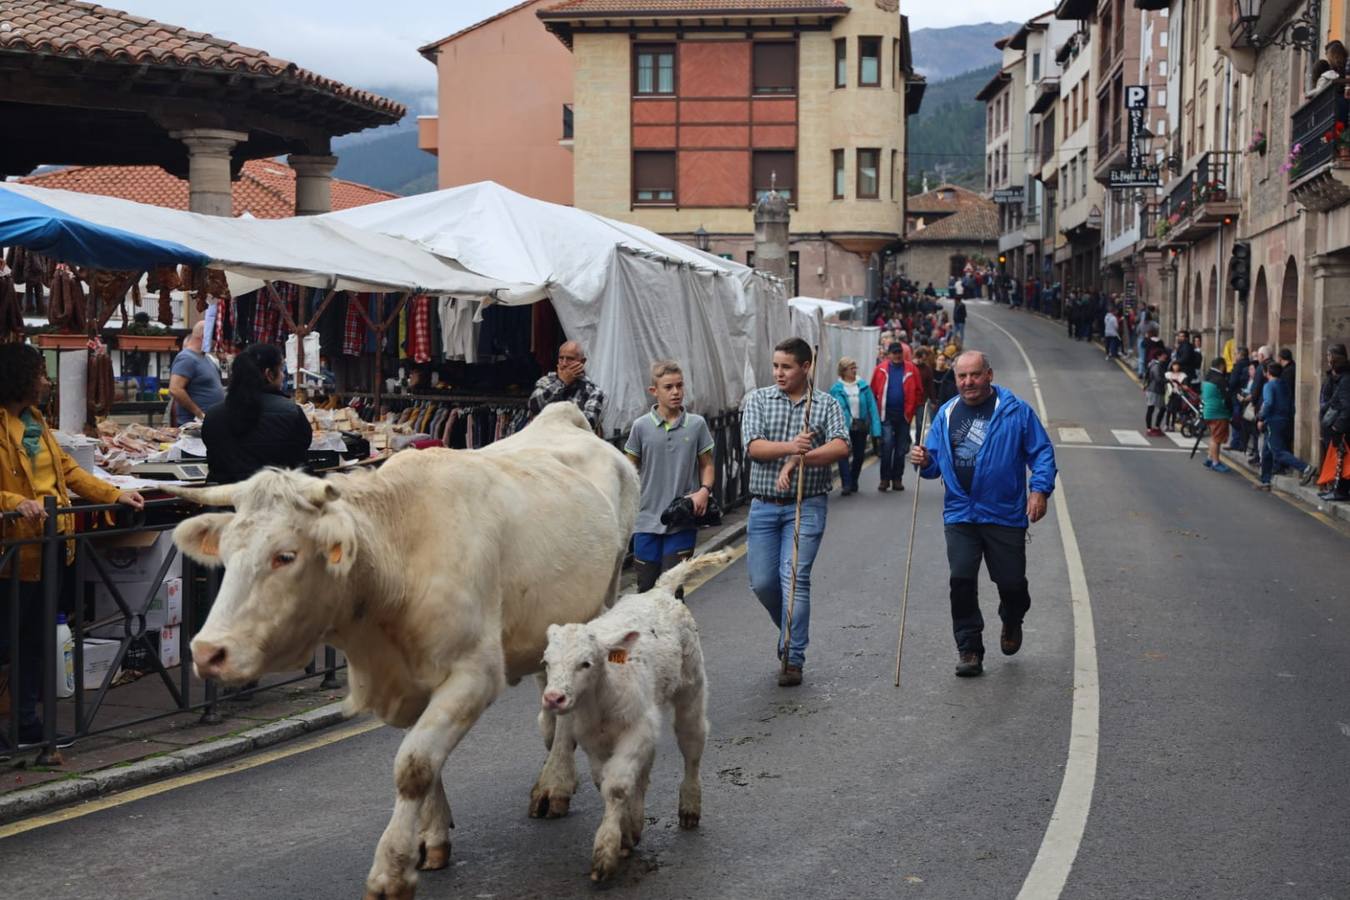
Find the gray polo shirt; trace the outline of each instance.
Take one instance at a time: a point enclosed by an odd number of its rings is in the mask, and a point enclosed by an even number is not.
[[[703,416],[686,412],[672,424],[667,424],[654,408],[633,422],[625,449],[626,453],[638,460],[641,480],[640,505],[634,531],[641,533],[667,534],[674,530],[660,522],[660,515],[676,497],[689,494],[698,487],[698,456],[712,451],[715,445],[709,428]]]
[[[171,375],[181,375],[187,379],[186,391],[194,403],[204,411],[224,401],[225,396],[220,373],[215,364],[203,353],[184,348],[172,362]],[[193,416],[186,408],[179,408],[176,424],[183,425],[193,420]]]

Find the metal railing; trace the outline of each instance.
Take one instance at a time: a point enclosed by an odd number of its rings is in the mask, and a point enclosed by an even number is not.
[[[714,495],[723,511],[729,511],[749,502],[749,469],[746,464],[741,432],[741,410],[731,410],[706,418],[714,440]],[[628,432],[616,432],[608,438],[610,443],[622,451],[627,442]]]
[[[1175,217],[1184,218],[1189,215],[1193,207],[1193,198],[1195,179],[1195,170],[1190,170],[1183,179],[1176,184],[1168,195],[1166,202],[1166,212],[1169,222]]]
[[[1295,181],[1308,175],[1329,164],[1335,156],[1335,140],[1325,141],[1323,137],[1329,133],[1334,136],[1337,122],[1347,122],[1347,102],[1344,97],[1343,84],[1339,81],[1331,87],[1324,89],[1293,112],[1291,119],[1291,133],[1290,149],[1297,144],[1301,148],[1294,168],[1290,173],[1290,180]]]

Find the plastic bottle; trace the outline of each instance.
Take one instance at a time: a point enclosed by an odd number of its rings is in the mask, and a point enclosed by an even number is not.
[[[64,698],[72,696],[75,690],[73,638],[65,614],[58,614],[56,637],[56,661],[57,669],[56,676],[57,696]]]

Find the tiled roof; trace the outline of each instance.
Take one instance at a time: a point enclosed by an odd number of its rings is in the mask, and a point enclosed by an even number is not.
[[[1000,234],[996,204],[974,192],[956,185],[943,185],[936,189],[906,200],[907,214],[934,218],[924,228],[911,230],[905,236],[906,242],[947,241],[998,242]]]
[[[189,209],[189,183],[156,166],[80,166],[56,170],[23,178],[23,182],[34,186],[116,197],[157,206],[185,210]],[[260,219],[286,218],[295,215],[296,175],[290,166],[271,160],[251,160],[244,163],[240,178],[232,184],[233,216],[247,214]],[[333,211],[381,202],[397,195],[353,182],[333,178],[331,190]]]
[[[817,13],[828,12],[847,13],[849,8],[845,0],[565,0],[557,5],[540,12],[540,18],[566,17],[573,15],[656,15],[669,16],[685,14],[739,15],[769,13]]]
[[[337,97],[347,102],[399,118],[406,114],[406,108],[397,102],[339,83],[260,50],[246,47],[209,35],[92,4],[73,0],[5,0],[0,7],[4,27],[0,29],[0,51],[23,52],[71,58],[177,68],[231,72],[257,76],[280,77]]]

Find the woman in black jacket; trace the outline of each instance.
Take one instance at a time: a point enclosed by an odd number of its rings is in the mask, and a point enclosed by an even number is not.
[[[272,344],[255,344],[246,348],[233,362],[225,401],[207,409],[202,428],[202,438],[206,446],[210,481],[225,484],[243,481],[264,467],[299,468],[305,465],[312,438],[312,431],[301,408],[280,392],[283,381],[282,352]]]

